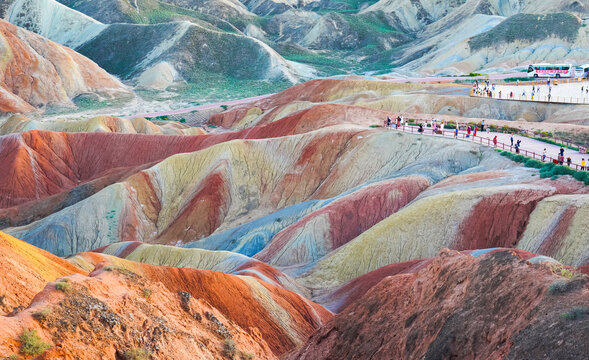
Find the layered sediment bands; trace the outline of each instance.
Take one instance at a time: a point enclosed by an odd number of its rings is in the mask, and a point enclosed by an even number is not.
[[[97,253],[81,253],[69,260],[85,268],[94,265],[99,269],[109,263],[116,267],[124,268],[140,275],[148,280],[161,282],[171,293],[188,292],[196,299],[202,299],[218,310],[226,317],[254,336],[258,333],[267,342],[271,350],[278,356],[302,344],[314,330],[329,320],[332,316],[329,311],[297,294],[251,277],[230,275],[214,271],[156,266],[133,262]]]
[[[254,257],[274,266],[287,266],[304,264],[318,260],[331,251],[345,244],[383,219],[402,208],[411,201],[422,191],[429,186],[429,182],[426,178],[413,176],[394,179],[375,183],[362,188],[350,194],[339,198],[319,210],[313,212],[280,232],[274,236],[271,243],[262,251]]]
[[[47,131],[31,131],[0,137],[1,148],[0,157],[7,170],[0,175],[0,208],[12,207],[33,200],[37,200],[66,191],[82,184],[102,177],[107,178],[115,173],[122,173],[142,165],[151,165],[174,154],[197,151],[216,144],[232,140],[245,138],[256,139],[291,135],[297,133],[293,125],[282,120],[266,126],[257,127],[239,132],[199,136],[151,136],[135,134],[79,133],[58,133]],[[126,126],[110,118],[95,118],[96,121],[109,121],[116,131]],[[144,126],[151,126],[136,119],[127,124],[136,130]],[[62,132],[69,125],[54,124]],[[299,130],[305,132],[314,129],[311,123],[308,128]]]
[[[314,334],[297,352],[289,355],[287,359],[343,359],[352,354],[357,358],[415,358],[434,359],[457,358],[480,358],[491,359],[536,357],[563,358],[582,358],[589,350],[589,344],[583,340],[589,324],[586,320],[573,321],[564,319],[563,314],[576,307],[589,306],[589,290],[584,279],[572,284],[569,291],[563,294],[548,294],[548,288],[555,281],[569,281],[554,274],[545,265],[533,265],[507,251],[499,252],[477,258],[444,249],[427,267],[416,273],[387,277]]]
[[[321,79],[316,79],[292,87],[270,97],[247,104],[237,106],[225,112],[211,116],[209,123],[227,128],[231,128],[238,125],[246,116],[259,115],[283,106],[297,102],[319,103],[328,102],[349,97],[359,97],[363,95],[382,96],[390,95],[395,92],[420,89],[423,88],[423,85],[413,84],[402,84],[383,81],[349,80]],[[378,124],[380,125],[386,118],[386,115]]]
[[[0,137],[1,144],[0,157],[7,169],[0,177],[0,208],[7,208],[67,191],[75,187],[98,178],[110,176],[114,173],[122,173],[140,165],[149,166],[174,154],[197,151],[216,144],[236,139],[258,139],[278,137],[303,133],[318,129],[327,124],[323,121],[317,121],[312,117],[301,118],[296,121],[287,118],[263,126],[259,126],[232,133],[198,136],[142,136],[133,132],[143,132],[147,134],[161,132],[175,132],[185,134],[200,133],[199,129],[176,129],[170,124],[158,126],[140,119],[127,120],[104,117],[98,117],[87,121],[33,122],[28,123],[21,117],[16,116],[1,126],[0,131],[10,132],[31,126],[63,131],[87,131],[100,129],[119,133],[110,135],[105,133],[56,133],[48,131],[26,131],[20,134]],[[21,224],[11,216],[11,220],[0,221],[0,223]],[[323,119],[328,116],[324,112]],[[127,132],[132,134],[121,134]]]
[[[558,189],[549,183],[540,181],[532,184],[510,185],[453,191],[422,197],[377,224],[323,259],[299,279],[304,285],[320,288],[336,286],[369,272],[390,264],[434,256],[438,250],[447,247],[452,247],[457,250],[511,246],[517,243],[519,234],[523,233],[528,215],[533,209],[533,204],[541,199],[555,194]],[[485,207],[494,203],[490,210]],[[470,230],[471,226],[479,230],[474,231]],[[510,221],[505,221],[506,217],[510,217]],[[511,221],[512,215],[516,221]]]
[[[281,132],[287,134],[302,133],[308,131],[322,128],[339,124],[353,124],[366,126],[375,125],[383,125],[387,117],[392,115],[388,112],[366,108],[364,107],[341,104],[326,104],[314,105],[311,103],[304,102],[302,103],[288,104],[277,107],[268,112],[261,114],[257,111],[250,110],[246,116],[231,127],[239,129],[255,126],[268,125],[276,122],[280,123],[268,127],[271,128],[288,128],[288,130]],[[304,108],[299,110],[300,107]]]
[[[116,241],[138,241],[166,244],[188,243],[270,214],[280,209],[312,200],[333,198],[368,183],[397,176],[419,174],[435,181],[478,165],[480,160],[479,146],[443,139],[411,136],[390,131],[370,130],[353,126],[338,126],[300,135],[262,140],[230,141],[200,151],[172,156],[149,169],[139,173],[59,212],[24,227],[8,230],[30,242],[60,255],[67,255],[100,247]]]
[[[0,135],[4,135],[12,133],[19,133],[32,130],[43,130],[59,132],[108,132],[138,134],[156,134],[179,135],[201,135],[207,133],[201,128],[192,128],[178,122],[161,122],[155,123],[142,118],[127,119],[107,116],[99,116],[88,119],[72,120],[49,120],[41,121],[31,120],[22,115],[13,115],[4,122],[0,124]]]
[[[26,330],[35,329],[43,341],[51,346],[41,357],[46,358],[83,359],[121,359],[138,356],[146,356],[161,359],[201,359],[211,360],[223,358],[230,344],[232,352],[269,360],[278,359],[256,329],[243,329],[204,299],[171,290],[159,282],[123,269],[111,267],[106,270],[96,271],[89,277],[80,275],[64,278],[55,283],[49,283],[35,298],[31,306],[10,317],[0,317],[0,351],[3,355],[18,354],[22,345],[17,337]],[[62,291],[55,289],[58,283],[68,291]]]
[[[574,266],[582,266],[589,265],[589,235],[587,231],[587,221],[589,214],[589,195],[573,194],[575,195],[559,195],[547,198],[541,201],[530,216],[529,223],[517,248],[550,256],[563,263]]]
[[[30,112],[47,105],[73,106],[71,99],[81,94],[96,93],[107,96],[131,94],[118,80],[107,73],[90,60],[68,48],[47,40],[38,35],[12,25],[5,21],[0,19],[0,69],[0,112]]]
[[[225,251],[214,251],[192,248],[183,248],[161,245],[152,245],[136,242],[123,242],[110,245],[94,251],[115,256],[129,260],[153,265],[210,270],[236,275],[248,276],[265,281],[271,284],[307,296],[305,289],[300,286],[291,278],[269,265],[241,254]],[[90,271],[93,269],[85,269]]]
[[[21,306],[27,307],[35,295],[43,289],[46,283],[67,275],[78,273],[84,274],[85,272],[70,263],[47,252],[39,249],[0,231],[0,270],[2,277],[0,284],[0,314],[6,314]]]
[[[372,287],[377,285],[385,278],[391,276],[416,273],[429,265],[436,258],[426,258],[411,260],[406,262],[391,264],[365,274],[347,282],[334,290],[316,297],[314,300],[324,306],[332,312],[339,313],[366,294]],[[522,250],[517,249],[495,248],[470,251],[463,251],[460,253],[471,255],[476,257],[497,252],[505,251],[509,251],[515,254],[524,260],[528,260],[537,263],[546,262],[555,262],[552,258],[539,257],[532,253]]]

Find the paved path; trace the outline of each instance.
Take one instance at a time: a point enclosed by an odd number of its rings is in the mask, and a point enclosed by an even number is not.
[[[484,145],[493,146],[492,139],[497,135],[498,143],[498,148],[513,152],[515,152],[515,147],[510,147],[510,139],[513,135],[515,145],[517,140],[521,140],[520,154],[535,158],[540,160],[544,149],[546,149],[547,163],[551,157],[556,159],[561,147],[546,143],[523,136],[491,132],[478,132],[476,137],[465,138],[467,132],[459,131],[459,140],[478,142]],[[572,160],[573,168],[580,167],[581,159],[589,160],[589,155],[585,154],[581,154],[577,151],[564,148],[565,161],[569,155]],[[417,133],[417,126],[405,126],[405,132],[410,132]],[[454,130],[444,130],[444,137],[454,137]],[[433,135],[431,128],[427,128],[425,135],[430,136],[443,136],[441,135]]]
[[[493,93],[493,98],[508,100],[543,102],[548,102],[549,88],[545,80],[541,80],[535,83],[523,83],[519,85],[495,85],[495,90]],[[550,94],[550,102],[557,103],[589,104],[589,92],[586,91],[589,87],[589,81],[583,81],[579,82],[568,79],[558,79],[559,85],[551,85]],[[479,88],[483,89],[484,85],[479,84]],[[551,79],[552,84],[554,84],[555,79]],[[510,97],[511,93],[513,93],[513,98]],[[532,99],[532,92],[534,92],[534,96]],[[478,96],[486,97],[483,94]]]

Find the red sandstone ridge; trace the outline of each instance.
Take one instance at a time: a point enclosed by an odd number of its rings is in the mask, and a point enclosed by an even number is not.
[[[95,265],[97,269],[90,275],[99,274],[106,265],[127,269],[141,276],[147,281],[158,282],[173,293],[185,292],[197,299],[201,299],[220,311],[228,319],[252,335],[256,335],[262,338],[276,355],[280,355],[299,346],[318,328],[331,319],[332,314],[319,305],[310,301],[295,293],[248,276],[237,276],[213,271],[148,265],[97,253],[82,253],[77,256],[74,262],[85,262]]]
[[[70,49],[50,41],[38,35],[10,24],[0,18],[0,40],[3,44],[2,53],[0,60],[0,112],[31,112],[38,108],[48,105],[73,105],[70,99],[82,94],[97,93],[103,95],[130,94],[123,84],[90,60]]]
[[[506,251],[475,257],[443,249],[428,266],[418,272],[387,277],[314,334],[303,347],[285,358],[290,359],[539,359],[584,359],[589,352],[586,336],[589,331],[589,290],[586,278],[567,279],[555,274],[545,265],[532,265],[511,252]]]

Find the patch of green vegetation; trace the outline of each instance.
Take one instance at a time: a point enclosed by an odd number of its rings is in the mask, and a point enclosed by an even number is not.
[[[237,350],[236,345],[233,339],[229,338],[225,338],[224,340],[223,353],[224,356],[230,359],[233,359],[237,353]]]
[[[125,351],[124,355],[124,359],[127,360],[149,360],[150,356],[150,354],[146,349],[140,348],[135,348]]]
[[[168,88],[168,90],[178,93],[177,100],[192,100],[197,96],[202,103],[211,102],[218,102],[257,96],[272,93],[279,92],[292,86],[292,83],[286,80],[271,81],[251,80],[245,80],[219,76],[217,73],[210,76],[203,74],[202,78],[193,83],[180,85]]]
[[[27,356],[39,356],[51,347],[51,345],[44,342],[42,340],[38,334],[36,329],[31,329],[29,330],[24,330],[23,333],[19,336],[19,340],[21,344],[20,352]]]
[[[569,280],[577,280],[587,278],[587,275],[585,275],[579,272],[572,270],[564,265],[555,263],[556,264],[550,264],[548,265],[552,272],[556,274]]]
[[[503,80],[506,82],[510,82],[508,83],[520,81],[521,82],[529,81],[531,79],[527,77],[510,77]]]
[[[365,37],[376,34],[392,34],[399,33],[399,31],[388,24],[382,12],[376,12],[378,13],[356,14],[340,14],[349,24],[352,29],[358,33],[360,37]]]
[[[577,320],[582,319],[586,316],[589,315],[589,307],[585,307],[579,306],[581,307],[575,307],[564,313],[560,315],[563,319],[572,321],[573,320]]]
[[[245,352],[241,352],[239,357],[240,357],[241,360],[253,360],[255,357],[255,355],[250,353]]]
[[[20,358],[17,354],[13,354],[7,357],[5,358],[8,360],[19,360]]]
[[[70,283],[69,284],[69,279],[65,278],[60,280],[56,283],[56,289],[59,291],[66,292],[70,292],[72,289],[72,287]]]
[[[521,41],[533,43],[553,36],[571,42],[575,40],[582,23],[581,19],[574,15],[569,13],[556,13],[552,14],[541,15],[531,14],[518,14],[510,17],[492,29],[474,37],[469,40],[469,46],[474,51],[484,48],[495,46],[500,43],[509,43],[517,41]]]
[[[142,291],[142,295],[145,299],[149,299],[151,296],[153,292],[151,289],[147,288],[143,288]]]
[[[553,162],[545,163],[520,154],[515,154],[508,151],[504,151],[498,150],[500,154],[516,162],[521,163],[525,166],[540,169],[540,178],[548,178],[555,180],[562,175],[570,175],[575,179],[582,182],[586,185],[589,185],[589,172],[585,171],[577,171],[567,166],[554,164]]]
[[[45,308],[43,309],[38,311],[34,313],[33,313],[32,317],[39,322],[41,322],[45,321],[49,317],[51,313],[51,309],[49,308]]]

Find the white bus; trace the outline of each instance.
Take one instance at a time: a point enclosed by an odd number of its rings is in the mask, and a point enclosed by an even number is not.
[[[585,65],[580,65],[575,68],[575,77],[580,77],[585,78],[589,77],[589,64],[583,64]]]
[[[574,74],[575,70],[571,64],[533,64],[528,66],[528,77],[532,77],[536,78],[543,77],[553,77],[557,78],[566,77],[573,77],[576,75]]]

